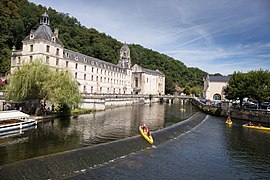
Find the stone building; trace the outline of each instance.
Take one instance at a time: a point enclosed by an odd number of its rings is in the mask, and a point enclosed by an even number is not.
[[[204,87],[203,94],[203,98],[211,100],[223,100],[225,99],[224,94],[224,89],[227,85],[230,78],[229,76],[211,76],[207,75],[203,80],[204,80]]]
[[[92,57],[71,50],[65,49],[63,44],[58,36],[59,32],[56,28],[53,33],[50,27],[50,19],[46,11],[40,18],[40,26],[34,31],[32,30],[28,36],[22,41],[23,45],[22,50],[17,51],[13,48],[11,60],[11,73],[16,69],[20,68],[23,63],[30,63],[35,60],[40,60],[50,65],[51,67],[68,70],[76,80],[78,82],[79,88],[82,93],[99,94],[165,94],[165,78],[164,74],[157,70],[155,71],[143,68],[137,65],[132,66],[130,55],[130,50],[127,44],[124,44],[120,50],[120,58],[117,65]]]

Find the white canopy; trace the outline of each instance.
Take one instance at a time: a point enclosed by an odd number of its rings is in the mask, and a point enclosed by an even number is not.
[[[28,118],[29,116],[30,115],[21,112],[17,110],[12,110],[8,111],[0,111],[0,120],[10,119],[23,118]]]

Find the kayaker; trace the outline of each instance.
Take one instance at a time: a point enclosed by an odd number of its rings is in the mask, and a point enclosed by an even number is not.
[[[248,123],[248,126],[253,126],[253,124],[250,120]]]
[[[232,121],[230,117],[227,118],[227,123],[231,123]]]
[[[143,124],[142,129],[145,133],[147,130],[147,128],[145,124]]]
[[[150,137],[151,135],[150,131],[147,131],[147,136]]]

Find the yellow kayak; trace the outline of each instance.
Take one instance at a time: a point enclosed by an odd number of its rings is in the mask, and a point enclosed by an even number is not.
[[[231,125],[234,123],[231,121],[226,121],[226,124]]]
[[[261,126],[256,126],[252,125],[250,126],[246,124],[244,124],[243,127],[248,128],[254,129],[265,130],[269,130],[270,132],[270,128]]]
[[[139,130],[142,136],[143,136],[145,140],[149,142],[151,144],[153,144],[153,139],[151,135],[149,136],[148,137],[147,132],[144,132],[141,126],[139,126]]]

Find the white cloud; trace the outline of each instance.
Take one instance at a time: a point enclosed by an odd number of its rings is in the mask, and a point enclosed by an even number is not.
[[[270,3],[266,1],[238,0],[207,1],[201,0],[196,1],[182,0],[167,0],[169,1],[155,0],[144,1],[140,0],[122,0],[114,1],[104,0],[100,1],[88,0],[77,0],[76,2],[69,0],[62,1],[32,0],[33,2],[52,7],[61,12],[68,13],[76,18],[85,26],[89,28],[92,27],[113,37],[122,42],[139,44],[143,46],[163,53],[180,60],[188,66],[197,67],[207,72],[212,73],[219,72],[223,74],[231,73],[234,71],[247,71],[264,67],[270,69],[270,62],[269,58],[270,54],[270,38],[269,34],[270,30],[270,12],[268,8]]]

